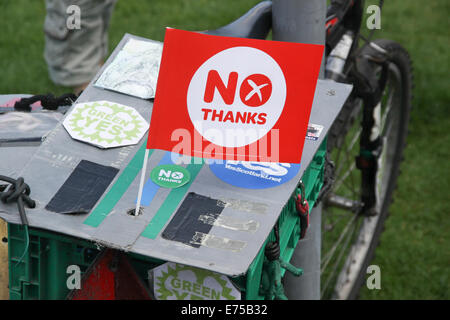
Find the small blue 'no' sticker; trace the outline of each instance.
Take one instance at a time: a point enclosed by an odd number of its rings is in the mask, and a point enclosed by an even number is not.
[[[296,176],[300,168],[300,164],[282,163],[255,162],[233,161],[226,161],[222,164],[214,163],[210,165],[210,169],[217,177],[225,182],[235,186],[250,189],[262,189],[274,187],[284,184]]]

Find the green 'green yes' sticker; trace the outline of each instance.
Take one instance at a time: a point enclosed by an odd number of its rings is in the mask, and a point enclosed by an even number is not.
[[[167,164],[169,165],[160,165],[154,168],[151,173],[151,180],[158,185],[165,188],[177,188],[182,186],[189,182],[190,178],[190,174],[188,170],[183,167],[177,165],[173,165]]]

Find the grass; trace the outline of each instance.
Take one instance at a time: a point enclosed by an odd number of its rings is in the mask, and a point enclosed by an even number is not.
[[[414,62],[415,76],[414,107],[410,124],[410,134],[394,203],[373,264],[381,267],[382,290],[363,289],[360,297],[364,299],[450,299],[448,267],[450,263],[449,236],[450,232],[449,217],[449,169],[450,119],[448,113],[450,101],[448,74],[449,66],[449,40],[448,36],[450,4],[447,0],[409,1],[393,0],[386,1],[382,16],[382,29],[376,32],[376,37],[393,39],[403,44],[409,51]],[[69,89],[55,85],[49,80],[43,55],[44,39],[42,28],[45,16],[44,1],[17,0],[0,2],[1,17],[0,22],[0,94],[21,93],[65,93]],[[162,40],[165,26],[191,30],[199,30],[221,26],[238,17],[258,1],[254,0],[225,1],[215,0],[154,0],[150,1],[128,0],[118,2],[112,18],[110,30],[110,52],[126,32],[153,39]]]

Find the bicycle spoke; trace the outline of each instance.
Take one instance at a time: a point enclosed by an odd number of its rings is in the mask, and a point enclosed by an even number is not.
[[[386,120],[392,109],[392,101],[394,96],[392,92],[391,92],[386,103],[386,109],[383,114],[382,116],[381,123],[380,133],[384,135],[384,130],[383,132],[386,122]]]
[[[328,253],[324,256],[322,262],[320,263],[324,265],[321,268],[321,273],[325,269],[333,256],[340,243],[344,238],[345,235],[350,227],[356,219],[357,219],[358,215],[354,215],[350,220],[345,227],[343,231],[340,235],[338,239]]]
[[[362,130],[359,130],[355,136],[353,138],[351,142],[350,147],[345,148],[346,152],[344,153],[345,155],[345,160],[346,160],[345,164],[350,163],[351,165],[355,163],[352,159],[349,159],[348,155],[353,148],[353,147],[360,135]],[[336,162],[336,167],[338,168],[335,173],[335,176],[339,176],[341,171],[343,170],[344,166],[340,166],[340,163]],[[347,146],[346,143],[347,142],[344,142],[345,146]],[[339,150],[342,151],[340,150],[345,149],[343,148]]]
[[[322,288],[321,293],[321,298],[330,284],[340,264],[345,253],[351,242],[349,241],[352,239],[356,229],[357,229],[357,225],[356,223],[351,225],[354,227],[352,229],[348,234],[345,240],[344,244],[341,248],[338,256],[333,266],[331,273],[325,282],[325,284]],[[359,217],[360,216],[355,215],[354,219],[351,219],[353,223],[355,219]],[[320,271],[323,272],[323,269]]]
[[[338,222],[342,220],[343,218],[349,216],[347,215],[339,215],[338,214],[337,219],[335,219],[334,223],[328,225],[325,227],[329,229],[326,231],[332,230]]]
[[[345,172],[344,176],[337,181],[335,183],[334,190],[338,190],[339,188],[344,182],[348,176],[349,174],[350,176],[356,166],[353,162],[349,169]],[[349,186],[345,184],[344,184],[348,189],[349,187]],[[356,193],[355,195],[357,195]]]
[[[350,152],[353,148],[354,145],[358,140],[362,132],[362,129],[359,129],[355,135],[352,139],[349,147],[347,150],[347,152]]]

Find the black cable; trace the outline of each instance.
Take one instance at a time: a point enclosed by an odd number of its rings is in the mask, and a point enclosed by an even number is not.
[[[8,203],[17,202],[18,209],[21,220],[23,225],[28,225],[28,220],[26,216],[25,209],[25,205],[30,208],[34,208],[36,205],[35,201],[31,199],[29,195],[31,191],[29,186],[25,183],[23,178],[19,177],[18,179],[14,179],[6,176],[0,175],[0,180],[9,183],[10,185],[9,189],[7,188],[3,191],[0,192],[0,200],[4,203]]]
[[[4,181],[10,184],[8,190],[8,187],[0,189],[0,200],[4,203],[8,203],[17,202],[18,209],[22,224],[24,225],[25,237],[25,248],[23,253],[21,257],[16,261],[16,266],[20,264],[28,251],[30,241],[29,237],[28,222],[25,211],[25,204],[30,208],[35,208],[36,204],[29,196],[31,191],[29,186],[25,183],[23,178],[14,179],[6,176],[0,175],[0,181]]]

